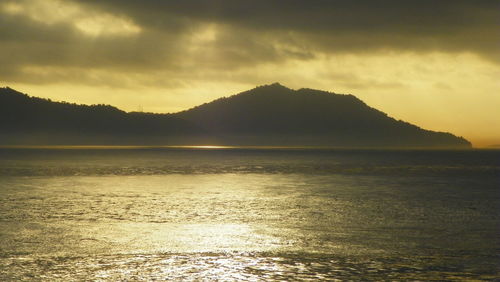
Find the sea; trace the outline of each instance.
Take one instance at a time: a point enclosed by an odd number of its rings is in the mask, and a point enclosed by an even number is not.
[[[500,150],[376,150],[321,148],[236,147],[200,146],[168,147],[57,146],[53,147],[0,147],[0,281],[94,281],[163,280],[186,281],[213,280],[231,281],[414,280],[500,280]]]

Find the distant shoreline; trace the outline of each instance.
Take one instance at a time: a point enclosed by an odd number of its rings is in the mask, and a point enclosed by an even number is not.
[[[87,106],[53,101],[29,96],[10,88],[0,88],[0,144],[9,145],[129,145],[158,145],[181,146],[185,145],[226,146],[238,145],[247,148],[265,148],[269,146],[275,149],[284,146],[288,148],[368,148],[373,149],[402,148],[406,149],[469,148],[473,145],[464,138],[448,132],[427,130],[413,124],[393,118],[383,112],[371,107],[351,94],[339,94],[331,92],[303,88],[296,90],[275,83],[258,87],[172,114],[128,113],[108,105],[99,105]]]
[[[164,149],[187,150],[330,150],[361,151],[365,150],[382,151],[412,151],[416,150],[425,151],[460,151],[483,150],[500,150],[500,146],[463,148],[445,147],[398,147],[346,147],[324,146],[263,146],[213,145],[0,145],[0,149],[36,149],[59,150],[130,150],[153,149]]]

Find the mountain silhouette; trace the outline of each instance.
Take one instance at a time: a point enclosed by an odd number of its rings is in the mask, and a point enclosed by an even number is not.
[[[358,147],[470,147],[471,143],[461,137],[457,137],[449,133],[428,131],[406,122],[393,119],[382,112],[368,106],[353,95],[345,95],[310,89],[293,90],[274,82],[274,84],[261,86],[226,98],[221,98],[185,111],[172,114],[160,114],[132,112],[128,113],[108,105],[80,105],[57,102],[28,96],[9,88],[0,88],[0,135],[2,144],[154,144],[184,145],[203,144],[234,145],[312,146]]]
[[[204,133],[203,129],[189,122],[168,114],[159,114],[132,112],[128,113],[108,105],[80,105],[61,102],[52,102],[51,100],[32,97],[9,88],[0,88],[0,144],[62,144],[140,144],[143,140],[147,144],[161,142],[168,136],[189,136]]]

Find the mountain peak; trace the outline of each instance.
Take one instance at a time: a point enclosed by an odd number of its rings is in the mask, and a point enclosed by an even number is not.
[[[283,85],[282,84],[278,82],[273,82],[275,83],[267,84],[263,85],[263,87],[281,87],[289,89]]]
[[[293,90],[283,85],[278,82],[275,82],[271,84],[267,84],[256,87],[256,89],[262,89],[279,90],[289,90],[287,91]]]
[[[268,86],[276,87],[280,87],[289,89],[289,88],[283,85],[278,82],[275,82],[271,84]]]

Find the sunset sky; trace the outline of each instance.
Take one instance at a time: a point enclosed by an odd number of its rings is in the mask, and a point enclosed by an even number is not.
[[[111,104],[127,111],[174,112],[262,85],[278,82],[291,88],[311,88],[355,95],[370,105],[395,117],[431,130],[448,131],[471,140],[475,146],[500,145],[500,1],[467,0],[461,1],[427,0],[401,1],[343,0],[292,0],[284,1],[262,0],[245,1],[225,0],[214,1],[198,0],[167,1],[163,0],[0,0],[0,84],[34,96],[85,104]]]

